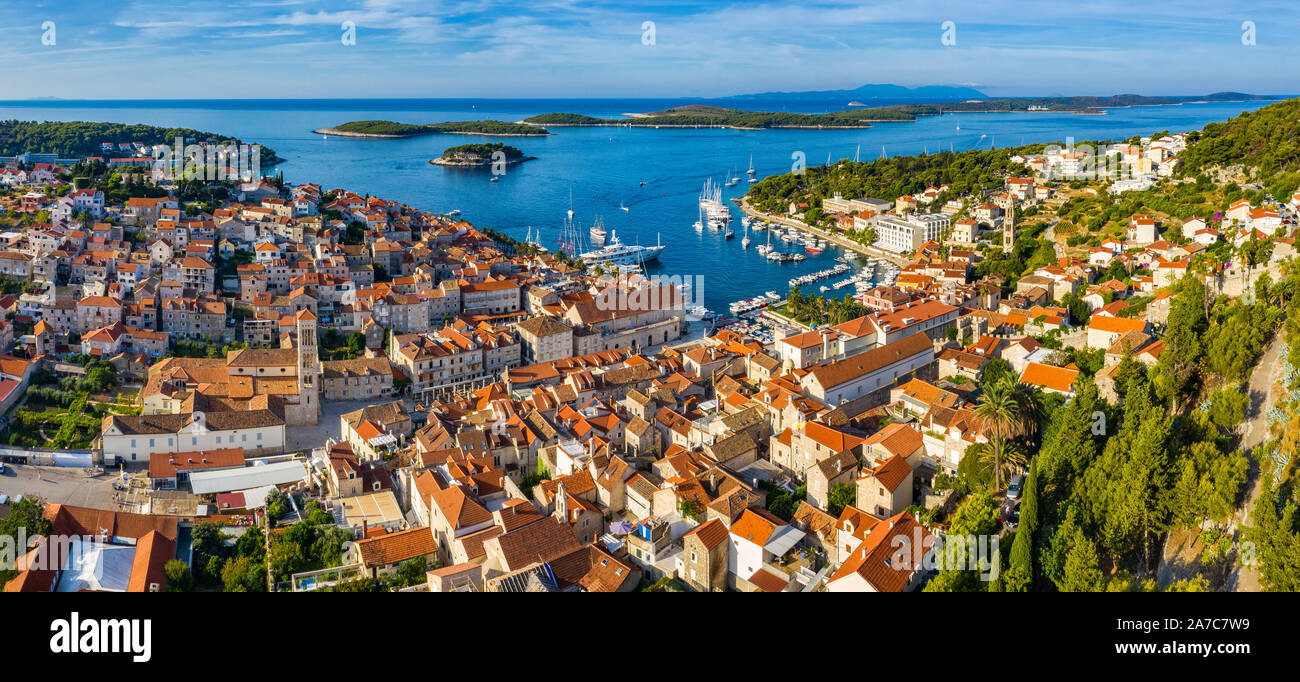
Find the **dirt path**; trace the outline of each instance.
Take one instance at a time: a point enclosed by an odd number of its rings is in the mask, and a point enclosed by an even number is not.
[[[1248,418],[1241,427],[1242,435],[1240,449],[1248,453],[1269,438],[1267,414],[1273,403],[1272,389],[1281,383],[1284,364],[1280,355],[1284,341],[1280,331],[1265,349],[1250,376]],[[1194,577],[1200,573],[1200,556],[1203,546],[1199,539],[1199,529],[1180,528],[1172,530],[1166,539],[1156,580],[1164,587],[1174,581]],[[1229,522],[1229,531],[1236,531],[1249,522],[1250,514],[1261,492],[1262,478],[1258,464],[1251,458],[1247,482],[1249,491]],[[1227,576],[1223,590],[1242,592],[1261,592],[1258,570],[1253,566],[1235,567]]]
[[[1245,425],[1241,448],[1248,452],[1269,439],[1268,411],[1273,405],[1273,388],[1281,385],[1285,364],[1280,354],[1283,344],[1283,335],[1280,331],[1270,344],[1251,375],[1249,383],[1252,412]],[[1262,490],[1262,476],[1258,465],[1252,458],[1248,481],[1250,491],[1232,519],[1238,529],[1249,523],[1251,513]],[[1228,589],[1240,592],[1261,592],[1258,569],[1254,566],[1243,566],[1236,569],[1228,578]]]

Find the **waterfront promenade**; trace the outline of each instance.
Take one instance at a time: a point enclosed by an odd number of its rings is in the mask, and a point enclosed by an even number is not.
[[[747,197],[740,197],[738,204],[740,209],[749,216],[803,231],[824,239],[841,247],[865,255],[890,261],[901,268],[909,264],[909,261],[894,253],[870,246],[865,246],[842,235],[834,234],[821,229],[810,226],[800,221],[779,215],[762,212],[750,206],[747,201]]]

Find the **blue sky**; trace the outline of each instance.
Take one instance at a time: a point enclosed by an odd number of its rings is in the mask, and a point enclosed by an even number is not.
[[[981,0],[674,2],[383,0],[234,0],[228,3],[175,0],[26,1],[0,4],[0,26],[5,26],[0,100],[45,97],[126,99],[381,97],[639,97],[716,96],[778,90],[848,89],[864,83],[967,84],[993,95],[1104,94],[1198,94],[1226,90],[1260,93],[1300,93],[1300,45],[1292,39],[1300,22],[1300,2],[1185,2]],[[356,45],[341,44],[345,20],[356,25]],[[956,24],[956,45],[940,44],[946,21]],[[1243,45],[1243,23],[1254,22],[1255,45]],[[654,22],[654,45],[643,45],[643,22]],[[46,22],[54,22],[54,45],[41,44]]]

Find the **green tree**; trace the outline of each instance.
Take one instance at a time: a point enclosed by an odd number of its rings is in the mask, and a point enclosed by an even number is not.
[[[1102,574],[1099,567],[1099,557],[1095,546],[1091,540],[1079,534],[1075,539],[1066,557],[1063,578],[1058,588],[1063,592],[1089,592],[1100,591],[1102,584]]]
[[[193,590],[194,584],[194,578],[188,565],[183,561],[173,559],[164,564],[164,572],[166,580],[166,590],[170,592],[189,592]]]
[[[856,488],[851,484],[836,484],[830,487],[828,494],[828,507],[827,511],[833,516],[839,516],[845,507],[856,503]]]
[[[1010,557],[1010,564],[1003,580],[1006,591],[1024,592],[1032,588],[1034,580],[1034,539],[1038,529],[1038,469],[1031,469],[1025,480],[1020,510],[1019,524],[1013,540]]]
[[[237,557],[227,562],[222,572],[222,581],[226,592],[266,592],[267,568],[263,563],[253,561],[248,557]]]

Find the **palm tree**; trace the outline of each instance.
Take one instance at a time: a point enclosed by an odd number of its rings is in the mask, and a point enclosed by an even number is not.
[[[1011,441],[1017,433],[1022,423],[1021,411],[1010,381],[997,381],[985,387],[981,402],[975,409],[975,419],[980,428],[987,434],[989,441],[981,450],[980,460],[992,460],[995,479],[995,490],[1002,490],[1002,476]]]
[[[1011,384],[1010,391],[1015,402],[1019,419],[1018,434],[1023,435],[1031,445],[1039,435],[1045,415],[1045,410],[1042,400],[1042,392],[1038,387],[1020,382],[1011,383],[1011,375],[1007,375],[1007,383]]]

